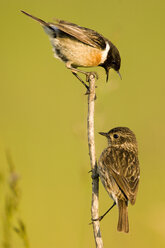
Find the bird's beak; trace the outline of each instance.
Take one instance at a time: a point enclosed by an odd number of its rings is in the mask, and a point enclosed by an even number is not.
[[[105,67],[104,67],[106,74],[106,82],[108,82],[109,76],[109,69],[111,68]]]
[[[99,132],[99,134],[103,136],[108,137],[108,133],[103,132]]]
[[[106,69],[106,82],[108,82],[109,76],[109,69]]]
[[[122,77],[119,71],[117,71],[118,75],[119,75],[121,80],[122,80]]]

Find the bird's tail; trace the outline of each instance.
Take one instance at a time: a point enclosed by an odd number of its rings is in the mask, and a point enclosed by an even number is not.
[[[22,10],[21,11],[21,12],[28,16],[37,21],[42,25],[46,25],[46,26],[49,24],[39,18],[36,17]]]
[[[130,232],[129,231],[128,213],[128,202],[123,200],[120,200],[118,201],[119,215],[117,230],[120,231],[122,231],[126,233]]]
[[[56,35],[56,31],[57,29],[54,25],[50,25],[52,24],[46,22],[41,19],[34,16],[22,10],[21,11],[22,13],[30,17],[35,20],[41,24],[45,32],[49,35],[54,37],[55,39]]]

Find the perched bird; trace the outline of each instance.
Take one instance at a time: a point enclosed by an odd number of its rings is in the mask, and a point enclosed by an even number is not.
[[[93,30],[87,28],[81,27],[75,24],[65,21],[56,19],[56,23],[52,23],[46,22],[36,17],[29,14],[24,11],[20,11],[23,13],[32,18],[40,23],[49,37],[53,48],[55,57],[60,59],[65,63],[67,68],[71,70],[71,71],[84,85],[88,90],[88,87],[83,81],[77,74],[79,72],[85,74],[87,77],[90,73],[77,69],[77,67],[91,67],[100,66],[104,68],[107,76],[106,80],[108,81],[109,70],[112,68],[121,76],[119,72],[121,61],[120,55],[118,50],[112,42],[105,38],[100,34]]]
[[[117,230],[122,231],[128,233],[129,231],[128,212],[127,210],[129,201],[133,206],[135,203],[139,182],[140,172],[138,156],[138,150],[137,143],[135,135],[129,128],[125,127],[118,127],[113,129],[106,133],[100,131],[100,134],[106,137],[108,141],[108,147],[104,149],[99,159],[98,164],[98,173],[103,185],[111,198],[113,199],[114,203],[113,205],[104,215],[115,205],[117,204],[119,211],[119,216]]]

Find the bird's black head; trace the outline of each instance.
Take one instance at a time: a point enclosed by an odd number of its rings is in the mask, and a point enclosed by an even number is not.
[[[105,61],[101,66],[104,67],[104,68],[106,72],[107,77],[106,81],[108,81],[109,73],[109,71],[112,67],[119,75],[121,79],[121,76],[119,72],[119,71],[121,64],[121,58],[118,50],[109,40],[110,49],[107,55],[107,59]]]

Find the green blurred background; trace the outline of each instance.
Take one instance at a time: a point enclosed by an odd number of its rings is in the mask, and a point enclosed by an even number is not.
[[[98,131],[107,131],[116,126],[129,126],[136,134],[139,145],[139,156],[141,168],[140,188],[138,193],[136,205],[129,207],[130,233],[127,235],[116,232],[118,214],[117,207],[101,222],[101,230],[105,247],[165,247],[165,170],[164,147],[165,137],[164,94],[165,90],[164,75],[164,40],[165,36],[164,27],[165,21],[164,14],[165,4],[164,0],[133,1],[129,0],[83,1],[68,0],[54,1],[1,0],[0,4],[1,12],[1,50],[0,117],[0,155],[1,173],[6,173],[7,164],[5,156],[5,148],[10,149],[17,170],[21,177],[20,186],[22,191],[20,213],[26,224],[31,248],[62,247],[74,248],[95,247],[93,237],[92,226],[88,225],[90,221],[91,189],[91,179],[88,173],[90,169],[88,152],[86,119],[87,115],[87,98],[84,94],[85,90],[60,61],[54,59],[50,42],[38,23],[19,12],[22,9],[47,21],[52,21],[53,17],[61,18],[98,31],[111,40],[119,49],[122,60],[121,73],[123,78],[122,82],[115,71],[110,71],[110,78],[108,84],[105,83],[105,74],[102,68],[95,68],[99,75],[95,117],[96,146],[97,158],[106,144],[105,139],[98,135]],[[100,213],[105,212],[112,203],[101,184],[100,189]],[[1,188],[0,199],[2,204],[4,197],[3,186]],[[19,248],[23,246],[18,242],[15,247]],[[3,208],[1,203],[1,218],[3,215]]]

